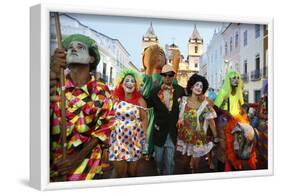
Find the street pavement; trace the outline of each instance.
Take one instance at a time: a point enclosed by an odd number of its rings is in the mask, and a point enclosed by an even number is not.
[[[155,161],[153,159],[149,160],[144,160],[146,159],[142,158],[139,161],[138,168],[137,177],[157,176],[159,175],[157,173]],[[186,156],[182,156],[180,152],[176,152],[175,159],[175,165],[174,174],[190,174],[191,172],[191,170],[187,164],[187,160]],[[202,160],[200,163],[199,172],[197,173],[204,173],[211,172],[213,171],[208,168],[208,161],[206,160]],[[106,171],[105,171],[103,176],[102,177],[103,179],[114,178],[116,177],[116,174],[111,164],[111,167]]]

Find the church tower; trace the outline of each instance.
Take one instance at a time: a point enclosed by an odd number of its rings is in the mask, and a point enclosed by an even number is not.
[[[189,70],[193,71],[194,72],[199,72],[200,55],[201,57],[203,50],[203,40],[200,35],[197,29],[196,25],[195,23],[193,32],[192,34],[188,41],[187,45],[188,49],[188,56]]]
[[[158,38],[155,34],[152,24],[152,22],[151,22],[149,27],[146,33],[143,37],[142,40],[142,50],[150,45],[155,44],[155,43],[159,44]]]

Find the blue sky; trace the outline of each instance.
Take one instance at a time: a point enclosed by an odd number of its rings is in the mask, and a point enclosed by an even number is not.
[[[131,61],[138,67],[140,68],[141,61],[142,37],[147,31],[150,25],[150,22],[152,22],[155,33],[158,37],[160,45],[164,48],[165,44],[170,44],[174,43],[179,46],[182,55],[187,56],[187,42],[193,32],[194,24],[196,24],[198,30],[201,36],[204,40],[204,51],[207,47],[207,45],[210,41],[215,30],[221,27],[222,23],[210,22],[191,21],[185,20],[174,20],[151,18],[124,17],[118,16],[109,16],[78,14],[68,14],[77,19],[83,24],[88,26],[95,30],[115,39],[118,39],[126,49],[129,52]]]

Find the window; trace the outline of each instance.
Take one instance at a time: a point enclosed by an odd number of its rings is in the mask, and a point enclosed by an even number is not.
[[[247,35],[247,31],[248,30],[244,31],[244,35],[243,39],[244,37],[243,41],[243,45],[246,46],[247,46],[247,39],[248,41],[247,37],[248,39]]]
[[[106,70],[107,64],[105,63],[103,63],[103,76],[107,75],[106,74]]]
[[[198,46],[195,46],[195,53],[198,53]]]
[[[195,62],[195,68],[199,67],[198,66],[197,62],[196,64]]]
[[[260,56],[261,55],[257,54],[255,59],[255,63],[256,71],[259,72],[260,70]]]
[[[258,103],[260,99],[261,95],[261,90],[255,90],[254,93],[255,103]]]
[[[238,41],[239,35],[238,37],[238,32],[236,32],[235,37],[235,48],[239,47],[238,46]]]
[[[232,52],[232,50],[233,38],[231,36],[230,41],[230,52]]]
[[[149,40],[149,38],[145,37],[144,36],[143,40],[148,42]]]
[[[235,63],[235,70],[238,71],[239,71],[239,64],[237,63]]]
[[[255,38],[261,37],[260,36],[260,25],[256,24],[255,25]]]
[[[247,74],[248,70],[247,72],[247,60],[244,60],[244,74]]]
[[[110,67],[110,79],[109,77],[110,81],[108,82],[112,83],[112,75],[113,67]]]
[[[217,54],[217,50],[215,50],[215,60],[216,62],[218,58]]]
[[[227,55],[227,53],[228,47],[227,42],[225,42],[225,55]]]

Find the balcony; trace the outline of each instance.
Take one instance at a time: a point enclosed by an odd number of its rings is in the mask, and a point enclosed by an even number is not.
[[[241,78],[243,81],[244,82],[248,82],[249,80],[249,74],[247,73],[243,74],[241,74]]]
[[[251,72],[251,81],[257,81],[261,79],[262,73],[260,69],[257,69]]]

